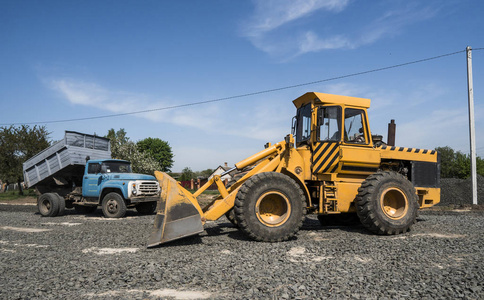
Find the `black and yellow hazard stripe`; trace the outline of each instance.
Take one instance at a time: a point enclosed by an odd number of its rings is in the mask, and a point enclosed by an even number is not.
[[[436,155],[437,153],[437,151],[435,150],[431,150],[415,148],[398,147],[392,146],[384,145],[380,147],[382,148],[380,149],[385,150],[394,151],[412,153],[423,154]]]
[[[313,153],[313,172],[316,173],[327,173],[327,172],[331,173],[337,170],[338,164],[339,150],[338,152],[339,144],[336,142],[328,142],[324,143],[316,143]]]

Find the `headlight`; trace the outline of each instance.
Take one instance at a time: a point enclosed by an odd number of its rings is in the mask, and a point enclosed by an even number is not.
[[[133,195],[137,195],[136,185],[134,182],[132,185],[132,193]]]

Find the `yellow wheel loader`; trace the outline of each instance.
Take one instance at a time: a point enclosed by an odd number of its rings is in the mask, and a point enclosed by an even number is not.
[[[232,184],[225,186],[219,176],[215,176],[193,194],[182,187],[171,177],[161,172],[154,172],[162,190],[157,206],[157,213],[148,248],[170,241],[202,232],[204,223],[210,220],[216,220],[225,215],[243,232],[254,240],[272,242],[288,240],[295,235],[301,226],[306,214],[317,214],[322,224],[325,218],[339,216],[343,220],[349,220],[355,217],[372,233],[389,235],[407,232],[415,222],[418,209],[435,205],[440,201],[440,159],[437,151],[421,149],[390,146],[383,143],[381,136],[371,134],[367,111],[370,106],[369,99],[310,92],[293,100],[298,112],[293,120],[292,134],[287,135],[283,141],[275,144],[266,144],[264,150],[238,163],[224,174],[230,173],[238,179]],[[220,195],[202,209],[196,198],[213,183],[217,185]]]

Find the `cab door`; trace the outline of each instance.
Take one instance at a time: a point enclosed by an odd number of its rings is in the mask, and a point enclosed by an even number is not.
[[[82,194],[85,197],[89,198],[93,197],[94,198],[98,198],[100,194],[101,176],[102,178],[101,169],[101,165],[98,163],[90,163],[86,166],[88,172],[84,175],[83,179]]]
[[[343,134],[341,113],[342,109],[340,106],[325,106],[318,108],[315,135],[312,145],[312,170],[313,174],[333,173],[337,170],[340,156],[340,146]]]
[[[368,175],[377,171],[380,163],[380,154],[378,150],[373,149],[373,144],[371,140],[371,136],[365,109],[345,107],[344,112],[344,129],[343,142],[341,146],[341,153],[340,158],[341,166],[340,173],[364,174]]]

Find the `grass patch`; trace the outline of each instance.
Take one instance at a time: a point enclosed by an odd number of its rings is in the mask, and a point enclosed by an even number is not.
[[[24,195],[20,195],[18,190],[17,192],[17,190],[0,193],[0,200],[15,200],[24,198],[29,197],[37,197],[34,190],[30,189],[26,190],[24,190]]]
[[[202,195],[218,195],[220,194],[218,190],[204,190],[206,191],[202,192]],[[191,193],[192,193],[192,194],[196,192],[198,190],[192,189],[194,190],[190,189],[186,189]]]

